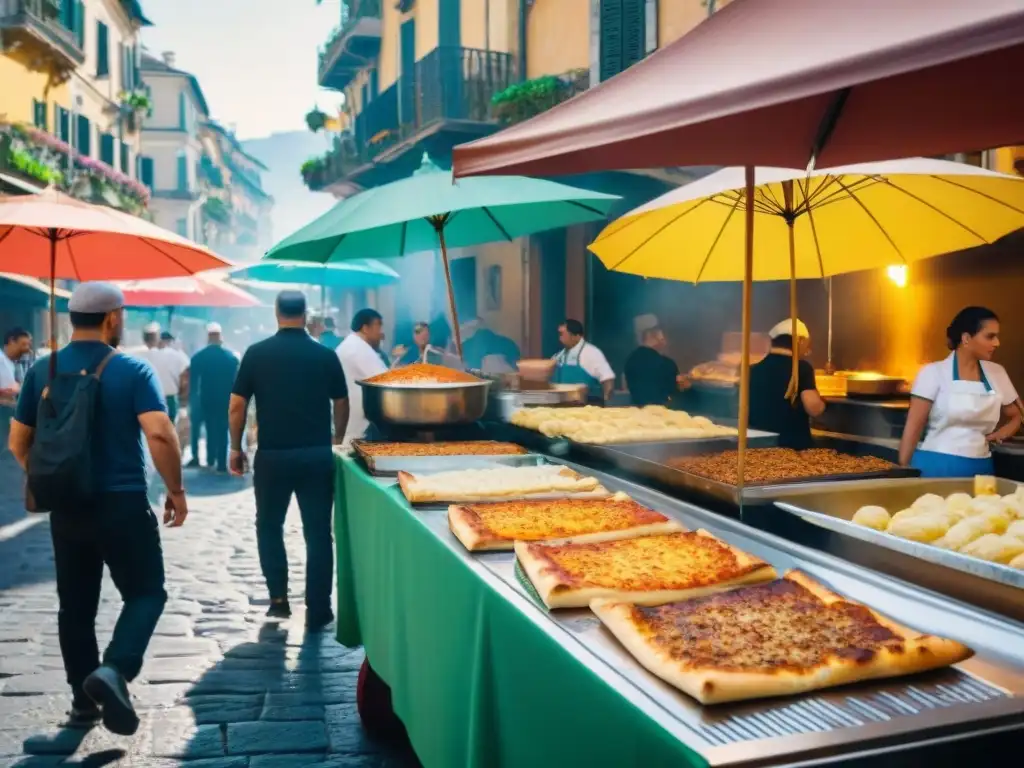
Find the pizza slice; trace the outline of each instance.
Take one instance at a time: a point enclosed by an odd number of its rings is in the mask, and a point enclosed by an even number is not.
[[[549,544],[516,541],[515,550],[520,564],[548,608],[587,607],[594,598],[612,598],[642,605],[655,605],[713,593],[776,578],[776,572],[770,565],[731,546],[702,529],[596,543]]]
[[[492,501],[538,497],[588,496],[602,498],[610,495],[595,478],[582,475],[567,467],[556,465],[546,465],[537,467],[507,467],[483,469],[470,469],[420,475],[399,471],[398,482],[406,498],[413,503]]]
[[[604,499],[568,499],[512,501],[483,504],[451,505],[448,514],[449,528],[469,551],[496,550],[512,550],[515,541],[594,542],[682,530],[680,525],[664,515],[642,506],[623,493]]]
[[[653,674],[705,704],[795,694],[864,680],[901,676],[955,664],[969,658],[974,652],[959,642],[917,632],[880,615],[869,608],[838,595],[801,572],[791,571],[780,580],[651,608],[605,598],[592,600],[591,609],[638,661]]]

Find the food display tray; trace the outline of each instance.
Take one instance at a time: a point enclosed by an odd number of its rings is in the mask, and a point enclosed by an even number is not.
[[[513,467],[536,466],[548,463],[543,456],[529,453],[517,454],[484,454],[429,456],[373,456],[367,453],[363,447],[367,441],[353,440],[352,447],[354,453],[369,471],[376,476],[394,476],[400,471],[415,473],[432,473],[464,469],[490,468],[501,466]]]
[[[793,479],[767,484],[748,484],[741,489],[737,486],[714,480],[670,466],[667,462],[673,458],[725,450],[735,450],[735,442],[723,447],[696,446],[682,447],[677,443],[632,444],[601,447],[600,458],[615,468],[632,476],[653,482],[699,500],[712,499],[732,507],[769,504],[782,489],[808,485],[831,484],[841,480],[844,488],[848,482],[860,480],[886,478],[915,477],[919,474],[917,470],[899,467],[873,472],[837,475],[828,475]]]
[[[920,675],[857,684],[795,696],[704,707],[642,668],[588,609],[548,611],[516,573],[515,556],[510,552],[468,553],[449,531],[444,507],[420,508],[416,513],[450,549],[542,629],[613,688],[699,754],[710,766],[819,765],[860,758],[873,765],[917,765],[922,752],[941,740],[943,754],[967,738],[1024,739],[1024,625],[788,541],[635,484],[591,471],[609,490],[626,492],[635,500],[676,519],[689,529],[703,528],[731,544],[772,564],[780,574],[791,569],[800,569],[827,586],[907,626],[964,642],[977,652],[974,657],[954,667]]]
[[[861,506],[880,504],[892,513],[909,507],[914,500],[927,492],[945,496],[958,492],[973,493],[973,481],[964,479],[932,479],[912,478],[862,481],[829,486],[818,485],[780,489],[775,493],[774,506],[808,523],[831,532],[824,542],[828,550],[845,558],[1024,622],[1024,571],[1019,570],[927,544],[904,539],[854,523],[850,520]],[[1000,479],[998,491],[1003,495],[1013,493],[1018,484]]]

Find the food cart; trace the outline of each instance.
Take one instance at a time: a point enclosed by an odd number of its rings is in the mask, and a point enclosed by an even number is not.
[[[337,453],[336,539],[338,551],[338,640],[347,645],[365,645],[367,655],[360,695],[360,710],[369,729],[381,726],[381,700],[400,718],[423,765],[546,765],[551,764],[741,766],[825,763],[836,760],[870,759],[873,765],[897,765],[969,755],[1021,739],[1024,728],[1024,622],[880,573],[827,552],[808,548],[690,502],[718,494],[721,501],[734,500],[729,488],[701,489],[692,479],[674,488],[676,499],[637,480],[635,469],[624,465],[604,472],[577,462],[606,466],[608,454],[621,453],[664,468],[664,445],[586,446],[546,438],[546,445],[566,448],[577,461],[538,451],[492,456],[482,443],[480,455],[428,455],[439,440],[508,438],[508,424],[480,423],[487,406],[473,405],[483,384],[429,388],[430,408],[415,387],[394,385],[378,399],[389,406],[373,415],[385,441],[393,434],[423,446],[423,455],[373,462],[366,444],[356,445],[356,454]],[[974,657],[947,670],[775,699],[703,706],[645,670],[587,609],[548,611],[518,568],[513,552],[469,552],[449,530],[446,504],[410,504],[393,481],[398,471],[438,472],[490,466],[564,465],[681,523],[686,529],[702,529],[784,571],[794,568],[914,629],[953,637],[974,649]],[[784,490],[827,488],[841,483],[783,485]],[[768,495],[770,488],[749,487],[742,492],[753,498]],[[841,484],[918,482],[883,478]]]

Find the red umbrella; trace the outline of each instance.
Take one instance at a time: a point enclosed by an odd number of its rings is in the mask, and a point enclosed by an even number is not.
[[[89,204],[52,189],[48,189],[38,195],[0,196],[0,271],[47,279],[94,280],[131,280],[188,275],[231,264],[204,247],[141,218],[110,208]]]
[[[921,155],[927,156],[1024,143],[1024,102],[1008,89],[1008,73],[1024,71],[1024,2],[1020,0],[734,0],[688,34],[610,80],[530,120],[454,149],[454,176],[490,174],[560,175],[598,170],[697,165],[805,167],[814,155],[818,168]]]
[[[131,307],[169,307],[242,308],[259,306],[261,302],[253,295],[237,287],[210,276],[198,275],[193,277],[156,279],[118,283],[125,295],[125,305]]]

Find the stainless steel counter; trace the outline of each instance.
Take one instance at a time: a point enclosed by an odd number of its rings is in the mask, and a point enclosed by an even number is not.
[[[973,648],[977,655],[956,667],[928,674],[843,687],[818,693],[735,704],[704,707],[643,669],[588,610],[547,611],[517,575],[513,553],[468,553],[448,530],[444,508],[429,508],[416,512],[435,535],[539,627],[571,651],[601,679],[697,752],[712,766],[815,765],[856,758],[872,764],[916,765],[930,748],[947,756],[959,749],[978,756],[997,739],[1024,740],[1024,625],[868,570],[714,514],[644,487],[600,472],[588,471],[611,490],[626,492],[641,503],[679,520],[686,528],[702,528],[774,566],[781,573],[796,567],[833,589],[915,629],[957,639]]]

